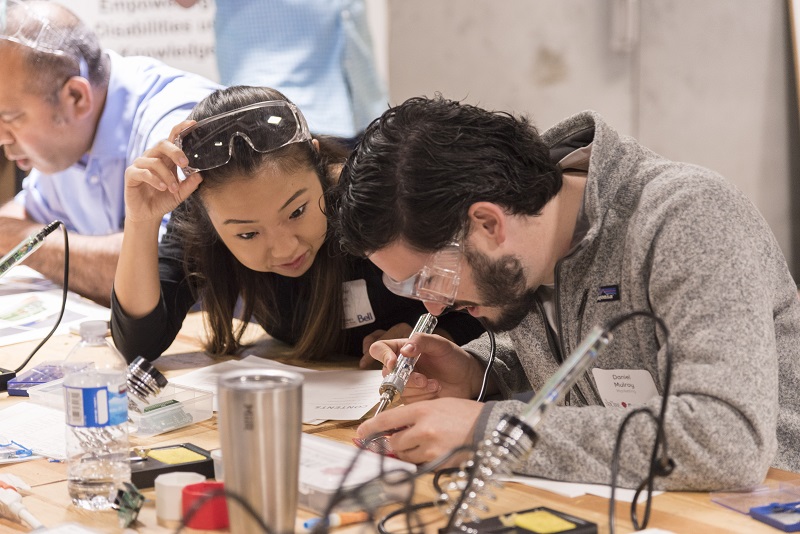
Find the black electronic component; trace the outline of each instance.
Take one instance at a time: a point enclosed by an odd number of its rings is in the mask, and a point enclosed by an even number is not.
[[[15,372],[8,370],[0,368],[0,392],[7,390],[7,385],[9,381],[13,379],[17,376]]]
[[[480,521],[465,523],[459,527],[462,531],[477,534],[539,534],[543,533],[562,534],[597,534],[597,524],[545,507],[538,507],[517,512],[495,516]],[[440,534],[444,534],[443,529],[439,529]]]
[[[208,478],[214,478],[214,467],[210,452],[190,443],[177,444],[142,450],[140,455],[131,455],[131,482],[138,488],[147,488],[154,487],[156,477],[161,474],[172,472],[197,472]]]

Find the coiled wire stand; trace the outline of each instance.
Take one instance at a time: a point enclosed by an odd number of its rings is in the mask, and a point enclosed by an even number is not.
[[[501,489],[503,485],[500,479],[512,475],[514,468],[523,464],[526,457],[531,452],[537,441],[537,435],[529,425],[515,416],[506,415],[500,422],[489,438],[481,444],[472,459],[465,463],[456,474],[455,479],[445,486],[446,493],[440,497],[450,517],[445,532],[463,532],[469,534],[475,534],[477,530],[469,528],[464,524],[478,520],[477,512],[487,512],[488,508],[484,501],[497,499],[494,490]],[[454,499],[450,496],[458,494],[458,498]],[[446,504],[455,500],[450,507]]]

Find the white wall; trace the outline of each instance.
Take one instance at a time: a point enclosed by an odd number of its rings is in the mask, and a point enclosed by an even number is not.
[[[703,9],[698,9],[696,0],[643,2],[641,78],[640,137],[645,144],[668,157],[697,163],[717,170],[742,189],[759,208],[771,226],[787,257],[791,257],[790,190],[791,183],[789,129],[794,110],[788,109],[790,76],[794,61],[786,47],[789,27],[785,2],[757,0],[703,0]]]
[[[600,110],[613,124],[622,124],[626,131],[633,120],[632,78],[630,54],[611,51],[612,35],[608,1],[564,0],[508,0],[501,2],[490,0],[473,0],[467,3],[456,0],[389,0],[389,84],[392,103],[398,103],[408,97],[439,92],[449,98],[460,99],[492,109],[510,110],[530,114],[538,128],[546,128],[572,113],[587,109]]]
[[[388,0],[389,82],[391,101],[396,104],[411,96],[441,94],[490,108],[529,114],[540,128],[546,128],[562,118],[586,108],[598,110],[617,130],[637,137],[642,143],[669,158],[697,163],[719,171],[747,194],[766,218],[787,258],[791,258],[798,232],[792,227],[792,195],[797,196],[790,171],[797,166],[797,147],[790,145],[790,136],[795,140],[796,108],[791,91],[792,58],[788,46],[788,9],[782,0],[473,0]]]

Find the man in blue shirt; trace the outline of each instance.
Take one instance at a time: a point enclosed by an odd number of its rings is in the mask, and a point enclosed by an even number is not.
[[[168,135],[171,128],[186,117],[197,102],[220,86],[203,78],[168,67],[155,59],[140,57],[124,58],[111,51],[103,51],[95,34],[67,9],[55,3],[9,0],[5,28],[0,28],[0,142],[7,158],[14,161],[21,170],[30,172],[16,198],[0,208],[0,257],[44,224],[56,219],[63,221],[70,234],[70,289],[107,306],[121,244],[124,215],[124,171],[138,155]],[[53,234],[38,253],[25,260],[28,265],[58,283],[62,282],[64,253],[62,237]]]

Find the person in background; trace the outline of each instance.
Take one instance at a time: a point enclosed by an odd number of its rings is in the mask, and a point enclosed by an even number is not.
[[[237,85],[270,86],[282,92],[303,110],[312,132],[338,137],[352,147],[357,137],[369,123],[386,109],[388,100],[387,92],[376,70],[364,0],[216,0],[215,30],[217,63],[222,83],[227,86]],[[198,0],[174,0],[183,7],[194,6]]]
[[[96,35],[66,7],[50,2],[8,0],[4,27],[0,28],[0,141],[6,157],[28,174],[17,197],[0,207],[0,257],[51,220],[60,219],[70,232],[70,289],[107,306],[122,239],[124,176],[125,168],[146,149],[165,137],[175,123],[185,118],[196,103],[220,86],[201,77],[174,69],[154,59],[142,57],[122,57],[111,51],[101,49]],[[63,282],[64,245],[61,235],[50,235],[42,250],[27,259],[25,263],[57,283]]]
[[[313,137],[299,109],[278,91],[269,88],[238,86],[215,92],[198,104],[187,121],[176,125],[169,137],[144,153],[126,172],[126,218],[122,249],[114,283],[111,328],[115,344],[129,361],[139,355],[153,361],[172,343],[189,309],[199,300],[207,314],[210,336],[206,351],[215,355],[237,353],[246,323],[234,324],[238,299],[242,301],[241,317],[259,323],[270,336],[291,345],[290,356],[318,361],[339,354],[362,357],[364,365],[376,363],[365,353],[371,343],[381,338],[406,336],[425,309],[422,303],[394,295],[383,286],[379,269],[366,260],[342,254],[336,241],[328,239],[322,193],[336,181],[348,150],[326,137]],[[440,333],[461,342],[476,338],[484,329],[469,315],[455,314],[442,318]],[[174,210],[165,238],[157,245],[156,237],[162,216]],[[188,178],[180,181],[177,168],[181,167]]]
[[[422,353],[403,398],[405,405],[385,411],[359,426],[359,437],[399,428],[388,440],[401,459],[424,463],[460,445],[479,443],[488,438],[505,415],[520,416],[527,405],[509,398],[516,392],[538,391],[591,331],[638,310],[660,316],[669,330],[672,372],[662,444],[675,464],[670,476],[654,481],[658,489],[703,491],[754,486],[762,482],[770,466],[800,472],[800,307],[795,284],[774,236],[754,206],[723,177],[699,166],[669,161],[615,131],[595,112],[580,112],[540,134],[527,119],[440,98],[413,98],[387,111],[369,127],[325,201],[345,251],[370,258],[404,295],[425,281],[418,275],[435,252],[451,247],[462,254],[460,282],[448,297],[499,334],[490,390],[506,400],[482,404],[475,401],[490,350],[486,336],[462,347],[432,334],[372,345],[371,355],[392,369],[399,349],[408,356]],[[660,413],[667,365],[665,334],[651,319],[639,317],[614,329],[613,339],[559,403],[534,428],[539,441],[516,471],[557,480],[609,484],[613,453],[621,422],[636,407]],[[629,420],[622,445],[618,483],[636,488],[648,475],[656,427],[652,418],[638,416]],[[431,314],[443,310],[437,302],[425,302]]]

